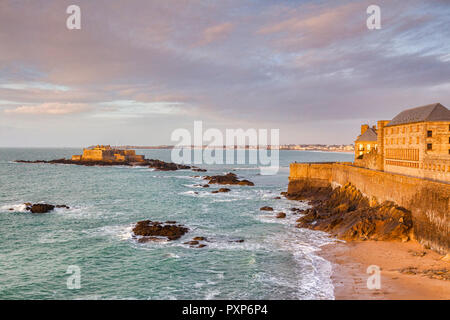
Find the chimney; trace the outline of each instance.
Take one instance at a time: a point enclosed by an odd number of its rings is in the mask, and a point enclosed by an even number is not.
[[[362,125],[361,126],[361,135],[365,133],[369,128],[369,125],[368,124],[364,124]]]
[[[384,160],[385,153],[384,142],[385,126],[391,121],[387,120],[381,120],[376,124],[378,124],[377,139],[377,148],[378,152],[377,163],[377,169],[383,171],[384,171]]]

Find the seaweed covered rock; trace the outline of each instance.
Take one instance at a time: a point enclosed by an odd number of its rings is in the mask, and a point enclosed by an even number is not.
[[[42,203],[34,204],[30,203],[26,202],[28,203],[24,203],[27,211],[31,211],[33,213],[46,213],[51,211],[55,209],[56,208],[62,208],[69,209],[70,207],[66,205],[54,205]]]
[[[248,180],[242,179],[244,180],[239,180],[236,175],[236,174],[232,173],[228,173],[224,175],[206,176],[204,178],[205,180],[209,180],[208,184],[218,184],[233,185],[237,185],[254,186],[254,183]]]
[[[188,169],[192,168],[190,166],[178,164],[170,162],[166,162],[161,160],[154,159],[146,160],[146,164],[151,168],[153,168],[160,171],[173,171],[181,169]]]
[[[286,213],[282,212],[279,212],[276,217],[276,218],[281,219],[286,218]]]
[[[217,190],[211,192],[214,193],[223,193],[230,192],[231,190],[227,188],[220,188]]]
[[[164,223],[156,221],[147,220],[143,220],[136,223],[135,227],[132,230],[135,236],[141,236],[138,242],[145,242],[155,240],[160,240],[165,238],[170,241],[178,239],[190,230],[182,225],[178,224],[174,221],[168,221],[171,223]]]

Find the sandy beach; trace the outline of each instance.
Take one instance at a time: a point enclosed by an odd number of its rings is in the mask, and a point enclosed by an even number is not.
[[[361,242],[356,241],[347,243],[341,242],[323,247],[319,255],[332,262],[333,268],[332,278],[335,288],[335,298],[342,300],[350,299],[363,300],[370,299],[393,300],[404,300],[433,299],[446,300],[450,299],[450,285],[449,276],[450,262],[443,261],[442,256],[433,251],[425,249],[415,241],[410,241],[406,243],[399,242],[367,241]],[[381,270],[381,289],[367,289],[367,280],[370,275],[366,271],[370,265],[378,265]]]

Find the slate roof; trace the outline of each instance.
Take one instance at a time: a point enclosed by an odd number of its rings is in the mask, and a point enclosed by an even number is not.
[[[359,135],[356,141],[377,141],[377,135],[376,131],[372,128],[368,128],[363,134]]]
[[[450,110],[438,103],[428,105],[405,110],[400,113],[389,122],[385,127],[403,124],[430,121],[450,121]]]

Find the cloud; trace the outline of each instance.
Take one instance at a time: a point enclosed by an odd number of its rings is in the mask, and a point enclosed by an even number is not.
[[[75,114],[87,112],[93,110],[89,105],[77,103],[44,103],[37,105],[31,105],[21,106],[11,109],[7,109],[3,111],[8,114],[33,115],[60,115]]]
[[[206,28],[203,32],[203,36],[201,40],[199,41],[198,45],[206,45],[216,41],[223,38],[229,34],[232,30],[233,28],[233,24],[228,22],[229,23],[225,23],[216,25]]]
[[[438,101],[449,107],[448,78],[450,71],[450,29],[448,25],[450,6],[447,1],[424,2],[417,0],[401,1],[379,0],[382,16],[382,30],[372,31],[366,28],[367,6],[373,3],[368,0],[275,1],[233,0],[228,1],[178,0],[159,1],[155,0],[78,0],[82,13],[82,30],[67,30],[65,25],[67,1],[44,1],[0,0],[0,98],[5,101],[0,123],[22,127],[31,117],[13,116],[21,114],[69,115],[60,119],[61,126],[70,126],[78,119],[77,127],[106,128],[126,117],[120,125],[130,136],[129,142],[144,136],[138,129],[155,130],[145,136],[161,139],[158,143],[167,143],[169,138],[155,129],[156,122],[170,132],[171,125],[182,126],[192,118],[209,119],[232,126],[295,128],[290,131],[289,139],[305,142],[302,137],[316,137],[322,142],[352,142],[358,126],[359,116],[365,121],[392,117],[403,108]],[[334,121],[347,122],[342,130],[334,130],[330,124]],[[54,125],[51,119],[46,119],[50,133]],[[87,112],[89,116],[75,116]],[[79,131],[73,140],[81,137]]]

